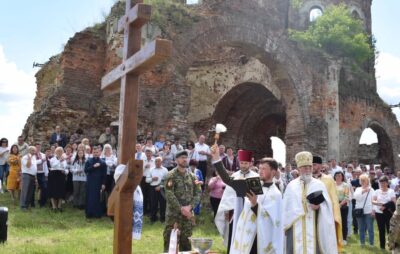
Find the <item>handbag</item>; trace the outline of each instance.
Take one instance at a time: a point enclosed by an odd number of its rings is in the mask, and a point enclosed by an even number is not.
[[[363,208],[358,208],[354,210],[354,214],[356,218],[362,218],[364,215],[364,208],[368,197],[370,190],[369,190],[366,197],[363,207]]]
[[[394,212],[396,211],[396,207],[393,201],[390,201],[382,205],[386,208],[383,210],[383,214],[387,217],[390,218],[392,217]]]

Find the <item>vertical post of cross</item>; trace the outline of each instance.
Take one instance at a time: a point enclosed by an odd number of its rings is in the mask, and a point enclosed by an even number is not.
[[[134,145],[131,143],[136,142],[137,116],[138,106],[139,80],[139,75],[135,73],[128,73],[122,77],[121,82],[120,107],[119,117],[120,121],[118,139],[119,149],[118,153],[119,163],[126,164],[134,152]],[[126,11],[124,29],[124,39],[123,58],[123,62],[140,50],[141,44],[141,32],[142,22],[135,24],[134,22],[130,22],[129,17],[129,12],[133,7],[135,3],[142,3],[144,0],[126,0]],[[150,15],[151,13],[151,7],[150,9]]]
[[[133,159],[135,149],[137,124],[139,84],[139,75],[153,67],[170,56],[172,51],[172,44],[169,40],[158,39],[146,45],[141,49],[141,27],[149,21],[151,14],[151,6],[143,4],[143,0],[126,0],[126,14],[118,21],[118,31],[124,33],[123,60],[121,64],[103,77],[101,87],[106,92],[114,91],[120,88],[120,101],[118,147],[118,156],[119,164],[126,164],[127,170],[123,173],[113,189],[108,202],[107,214],[114,217],[114,241],[113,250],[114,254],[130,254],[132,250],[132,228],[133,206],[133,192],[141,181],[143,173],[143,161]]]

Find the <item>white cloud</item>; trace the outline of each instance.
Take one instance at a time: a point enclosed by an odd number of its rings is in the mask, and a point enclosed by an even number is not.
[[[400,83],[396,85],[398,85],[399,87],[391,87],[388,85],[382,84],[383,82],[379,85],[378,86],[378,92],[381,97],[386,101],[387,100],[389,102],[400,102],[400,87]],[[386,100],[385,99],[386,97]]]
[[[384,101],[390,104],[396,104],[400,102],[400,58],[396,56],[384,52],[380,53],[376,67],[377,87],[377,91],[378,93]],[[367,127],[364,131],[360,139],[360,144],[368,144],[377,143],[377,134]],[[396,108],[392,110],[396,115],[399,122],[400,122],[400,108]]]
[[[397,118],[400,122],[400,108],[396,108],[394,109],[393,110],[393,111],[397,117]]]
[[[400,102],[400,57],[398,57],[384,52],[380,53],[376,67],[377,87],[378,92],[381,97],[387,102],[391,104],[396,102],[396,104]]]
[[[378,80],[383,82],[387,81],[395,83],[400,84],[400,58],[396,56],[383,52],[382,51],[379,55],[376,68],[376,75]]]
[[[376,67],[377,87],[378,93],[382,98],[382,99],[390,104],[396,104],[400,103],[400,57],[398,57],[384,52],[379,54],[378,62]],[[397,117],[400,123],[400,112],[399,108],[393,110]]]
[[[0,45],[0,123],[0,136],[8,138],[11,143],[15,142],[17,138],[21,133],[28,116],[33,112],[33,100],[35,96],[36,88],[34,73],[27,73],[19,69],[15,63],[8,61],[4,53],[2,45]]]

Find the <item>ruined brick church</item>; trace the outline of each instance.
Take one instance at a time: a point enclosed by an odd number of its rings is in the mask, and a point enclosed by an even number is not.
[[[179,136],[181,140],[194,139],[201,133],[208,135],[212,141],[211,126],[218,122],[225,124],[229,131],[222,136],[222,143],[233,147],[253,150],[258,157],[272,154],[270,137],[279,137],[286,145],[288,160],[292,160],[297,151],[308,150],[319,154],[327,160],[331,158],[348,161],[361,159],[366,163],[371,162],[400,167],[400,128],[395,116],[378,95],[373,61],[362,66],[362,71],[355,72],[347,61],[304,49],[288,38],[288,29],[305,30],[310,24],[310,15],[315,10],[322,12],[331,4],[345,3],[356,17],[362,20],[367,33],[371,34],[371,0],[300,0],[295,7],[292,0],[203,0],[201,4],[188,6],[171,4],[170,0],[158,8],[154,23],[143,28],[143,44],[156,37],[168,38],[173,41],[173,57],[141,77],[138,134],[145,134],[148,130],[172,138]],[[105,127],[118,124],[119,94],[106,95],[100,90],[101,77],[121,62],[122,35],[116,32],[116,23],[124,12],[124,3],[117,2],[104,22],[77,33],[68,41],[60,54],[51,58],[36,75],[37,81],[37,93],[34,103],[34,111],[28,119],[23,132],[31,140],[48,140],[56,124],[61,126],[70,136],[79,128],[83,129],[85,135],[94,140],[103,132]],[[374,149],[359,146],[361,134],[368,127],[377,132],[378,142]]]

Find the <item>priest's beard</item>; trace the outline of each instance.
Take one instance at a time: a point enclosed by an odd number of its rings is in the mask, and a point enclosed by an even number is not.
[[[249,167],[241,167],[240,170],[242,174],[245,174],[249,172]]]
[[[311,182],[312,178],[312,174],[311,173],[309,174],[304,174],[300,175],[300,179],[306,183],[304,184],[309,184],[307,183]]]

